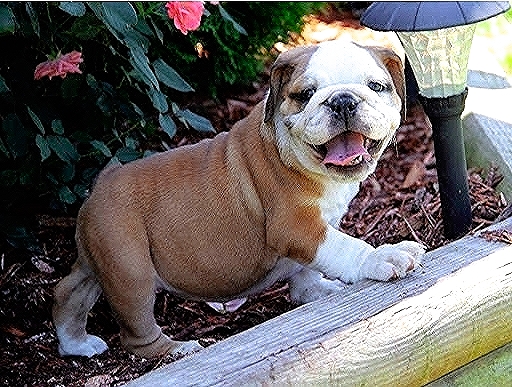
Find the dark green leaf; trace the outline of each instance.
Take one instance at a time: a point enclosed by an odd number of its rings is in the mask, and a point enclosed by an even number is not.
[[[90,143],[93,139],[93,137],[88,133],[84,131],[79,130],[74,132],[68,137],[72,140],[76,142],[83,143]]]
[[[85,199],[88,196],[89,192],[88,186],[84,184],[76,184],[73,188],[74,193],[78,195],[81,199]]]
[[[15,29],[15,17],[11,9],[5,4],[0,4],[0,36],[14,33]]]
[[[64,134],[64,128],[61,120],[53,120],[51,124],[52,129],[55,134],[59,134],[60,135]]]
[[[50,147],[62,161],[69,163],[77,161],[80,157],[75,147],[67,138],[60,136],[48,136],[47,139],[48,144]]]
[[[134,68],[139,74],[142,78],[145,83],[158,89],[159,89],[158,81],[155,75],[151,69],[149,65],[149,60],[147,56],[142,49],[139,48],[135,49],[130,49],[130,62]]]
[[[60,178],[62,182],[67,183],[68,183],[74,178],[75,174],[75,168],[74,164],[65,163],[62,167],[60,171]]]
[[[143,157],[145,158],[153,155],[159,152],[152,150],[147,150],[145,151],[144,152]]]
[[[98,168],[94,167],[95,168],[86,168],[82,173],[82,177],[81,175],[82,180],[86,181],[87,182],[92,182],[95,177],[97,176],[100,171]]]
[[[144,112],[134,103],[131,103],[132,106],[136,114],[141,118],[145,117],[144,116]]]
[[[0,151],[7,157],[11,156],[10,155],[8,150],[1,138],[0,139]]]
[[[138,141],[134,138],[130,136],[127,136],[125,140],[125,146],[135,150],[136,149],[137,149],[139,145]]]
[[[77,198],[75,194],[66,186],[62,186],[59,190],[58,195],[60,200],[65,203],[70,204],[71,204],[75,203]]]
[[[38,241],[34,234],[25,227],[16,225],[13,225],[13,222],[19,222],[19,220],[9,219],[4,224],[4,225],[0,231],[5,234],[5,238],[9,244],[16,248],[20,248],[27,249],[34,252],[40,252],[40,248],[38,244]]]
[[[148,17],[154,30],[157,37],[163,45],[164,41],[164,36],[162,32],[157,26],[154,22],[152,18],[150,17]]]
[[[159,114],[159,123],[161,127],[169,136],[171,139],[176,133],[177,129],[176,125],[172,119],[169,114]]]
[[[99,23],[96,17],[90,13],[75,19],[69,31],[70,36],[78,40],[89,40],[93,39],[103,31],[104,27],[103,23]]]
[[[168,111],[168,104],[166,98],[166,97],[161,91],[154,88],[150,88],[148,91],[148,94],[152,102],[154,107],[161,113],[164,113]]]
[[[232,18],[226,10],[219,4],[218,3],[218,8],[221,15],[224,19],[232,23],[232,24],[236,31],[244,35],[248,35],[246,30]]]
[[[62,81],[61,90],[63,99],[70,99],[82,95],[82,91],[81,88],[83,79],[80,77],[67,77]]]
[[[92,142],[91,140],[91,145],[97,150],[107,157],[112,157],[111,151],[110,150],[106,144],[102,141],[97,140],[93,140]]]
[[[209,120],[204,117],[190,111],[191,110],[185,109],[187,110],[182,110],[177,113],[178,116],[182,118],[191,126],[196,130],[203,132],[209,132],[214,133],[216,132]]]
[[[73,16],[77,16],[77,17],[85,15],[86,11],[86,8],[83,2],[78,1],[76,2],[72,1],[74,2],[60,2],[59,8],[64,11]]]
[[[118,166],[122,164],[118,157],[114,156],[115,157],[112,157],[106,165],[105,168],[108,168],[112,166]]]
[[[149,39],[140,32],[131,28],[124,33],[124,38],[123,40],[126,46],[131,49],[140,48],[145,52],[147,52],[149,47]]]
[[[32,120],[36,126],[44,136],[45,133],[45,130],[43,125],[41,121],[37,115],[27,106],[27,110]]]
[[[112,114],[113,108],[112,99],[110,98],[105,94],[101,94],[98,98],[96,102],[96,104],[100,109],[106,116],[110,116]]]
[[[18,177],[20,185],[24,185],[28,187],[32,190],[35,182],[39,180],[39,166],[30,163],[25,160],[21,167],[18,170],[19,175]],[[37,161],[31,157],[30,160]]]
[[[179,91],[186,92],[195,91],[176,71],[161,59],[157,59],[153,64],[157,78],[163,83],[168,86]]]
[[[40,150],[41,160],[42,161],[46,160],[50,155],[51,154],[51,150],[45,138],[39,134],[37,134],[36,137],[36,144]]]
[[[50,173],[46,173],[48,174],[46,175],[48,179],[52,184],[56,186],[60,184],[59,183],[57,179]]]
[[[3,119],[2,126],[3,130],[5,134],[5,138],[7,146],[14,159],[15,158],[23,157],[27,153],[28,149],[28,132],[16,114],[12,113]]]
[[[99,90],[99,84],[98,82],[93,75],[87,73],[86,80],[87,85],[96,91]]]
[[[4,94],[10,92],[10,90],[6,83],[4,78],[0,75],[0,94]]]
[[[155,37],[153,31],[148,24],[143,18],[139,18],[136,25],[135,24],[135,29],[139,32],[151,38],[153,38]]]
[[[0,171],[0,186],[7,187],[12,186],[18,183],[18,175],[16,171],[12,170],[2,170],[4,171]]]
[[[125,32],[128,27],[137,23],[137,15],[132,5],[128,2],[103,2],[104,15],[109,22],[112,27],[121,32]]]
[[[39,38],[40,36],[40,27],[37,14],[34,9],[31,2],[26,2],[25,7],[31,21],[32,27],[35,33]]]
[[[97,2],[87,2],[87,4],[95,14],[97,18],[101,20],[107,28],[114,36],[117,39],[121,42],[123,42],[123,33],[120,34],[118,30],[111,25],[111,21],[107,18],[105,9],[103,5],[105,3]],[[122,23],[120,27],[121,29],[123,24]]]
[[[136,12],[129,2],[105,2],[101,3],[89,2],[88,4],[96,15],[105,25],[114,36],[132,50],[139,48],[146,52],[149,46],[149,41],[144,35],[137,31],[132,26],[136,25],[138,20]]]
[[[138,151],[128,147],[123,147],[119,149],[118,149],[115,155],[115,156],[119,161],[124,163],[132,161],[137,159],[141,157],[141,152]]]

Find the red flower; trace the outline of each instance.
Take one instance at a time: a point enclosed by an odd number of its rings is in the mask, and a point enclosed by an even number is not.
[[[199,27],[204,10],[203,2],[199,1],[186,1],[182,2],[178,1],[171,1],[166,3],[167,12],[169,17],[174,20],[174,25],[185,35],[191,30],[195,30]]]
[[[59,76],[64,79],[68,73],[82,73],[80,69],[78,68],[78,64],[83,62],[82,53],[77,51],[73,51],[69,53],[64,55],[59,54],[59,56],[54,60],[50,60],[39,64],[36,68],[34,74],[34,79],[38,80],[46,76],[48,76],[50,79],[54,76]]]

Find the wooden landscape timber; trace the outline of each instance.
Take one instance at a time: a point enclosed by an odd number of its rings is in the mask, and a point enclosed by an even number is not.
[[[403,280],[387,283],[368,281],[346,286],[339,294],[305,305],[182,359],[147,374],[127,384],[132,387],[181,385],[221,386],[277,385],[305,386],[309,385],[366,386],[422,386],[512,341],[512,245],[506,243],[512,232],[512,217],[474,235],[470,235],[428,253],[420,268]]]
[[[479,358],[452,372],[433,382],[428,384],[428,387],[470,386],[475,387],[502,386],[508,386],[511,384],[512,370],[512,342]]]

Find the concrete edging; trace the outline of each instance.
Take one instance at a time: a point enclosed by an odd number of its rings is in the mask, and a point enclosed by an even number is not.
[[[500,173],[504,176],[504,180],[498,187],[510,203],[512,198],[512,80],[508,79],[504,71],[499,64],[495,61],[486,44],[486,39],[476,36],[473,43],[469,61],[468,86],[469,90],[466,102],[466,108],[462,116],[462,123],[464,131],[467,162],[468,167],[478,167],[487,169],[492,165],[498,166]]]

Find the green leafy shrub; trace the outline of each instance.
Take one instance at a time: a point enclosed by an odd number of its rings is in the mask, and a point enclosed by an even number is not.
[[[254,80],[263,67],[262,59],[276,40],[286,38],[288,31],[299,31],[302,16],[320,7],[320,3],[232,2],[218,5],[206,3],[200,28],[185,35],[176,28],[166,13],[165,3],[147,2],[60,2],[6,2],[0,4],[0,206],[0,237],[5,235],[12,244],[27,240],[26,223],[36,212],[55,211],[74,214],[85,197],[95,176],[109,162],[129,162],[154,151],[143,145],[155,140],[167,141],[174,136],[178,127],[208,133],[215,131],[208,119],[182,107],[195,91],[217,97],[228,85],[246,84]],[[61,77],[33,79],[37,64],[73,51],[81,52],[83,61],[79,66],[81,72]]]

